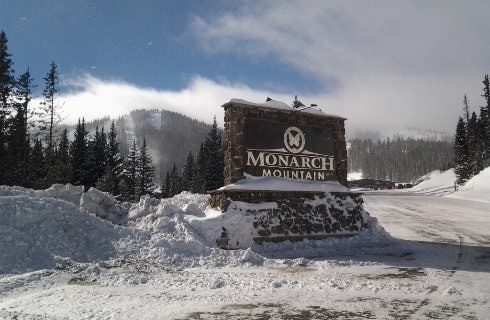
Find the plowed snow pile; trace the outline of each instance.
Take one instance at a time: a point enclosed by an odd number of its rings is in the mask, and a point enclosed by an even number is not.
[[[231,221],[239,223],[244,222],[243,217],[235,212],[223,213],[207,208],[207,195],[198,195],[185,192],[168,199],[141,198],[140,202],[132,205],[117,202],[113,197],[94,188],[83,194],[81,187],[56,185],[46,190],[34,190],[15,187],[0,187],[0,238],[2,242],[0,249],[0,273],[19,273],[73,263],[96,262],[111,264],[133,263],[162,268],[173,268],[262,265],[273,258],[317,257],[337,251],[354,250],[392,241],[390,236],[379,226],[373,217],[369,222],[370,227],[357,236],[349,238],[274,244],[260,246],[252,245],[246,250],[222,250],[216,247],[214,240],[219,237],[223,223]],[[252,244],[251,235],[243,231],[241,236]]]
[[[474,200],[477,201],[490,202],[490,166],[473,177],[469,180],[462,186],[458,188],[458,191],[450,195],[450,197],[462,199]]]

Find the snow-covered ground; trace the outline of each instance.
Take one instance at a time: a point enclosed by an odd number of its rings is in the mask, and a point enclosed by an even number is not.
[[[406,193],[380,193],[365,195],[366,209],[377,218],[384,229],[373,220],[369,230],[354,238],[335,239],[254,246],[245,250],[223,251],[206,239],[205,232],[213,232],[210,224],[193,222],[209,217],[215,220],[220,217],[219,213],[205,208],[207,196],[186,193],[162,201],[145,197],[136,205],[115,204],[111,198],[95,190],[87,195],[72,187],[54,186],[53,190],[37,191],[19,188],[0,187],[0,319],[366,319],[488,319],[490,306],[490,203]],[[128,211],[128,222],[120,218]],[[98,217],[111,220],[122,227]]]

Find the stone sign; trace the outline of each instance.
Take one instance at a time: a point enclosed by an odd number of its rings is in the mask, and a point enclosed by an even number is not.
[[[326,114],[318,110],[299,110],[280,102],[268,100],[264,103],[253,103],[234,99],[223,105],[225,112],[224,143],[224,187],[210,192],[209,204],[227,214],[247,216],[249,225],[237,226],[233,223],[222,226],[222,232],[216,242],[219,247],[225,249],[245,248],[247,244],[239,239],[242,232],[236,232],[237,228],[245,228],[252,236],[255,243],[286,241],[297,241],[305,239],[321,239],[333,236],[337,237],[352,236],[367,227],[367,214],[363,208],[360,194],[350,192],[347,186],[347,156],[345,139],[344,118]],[[249,176],[262,177],[275,177],[286,180],[267,179],[244,179]],[[270,185],[266,181],[274,181]]]
[[[290,107],[278,108],[270,107],[266,104],[253,104],[240,100],[236,101],[232,100],[224,105],[225,113],[224,147],[225,157],[225,185],[235,182],[244,178],[247,174],[253,176],[270,176],[283,178],[322,181],[336,180],[345,185],[347,181],[347,157],[345,139],[344,118],[325,114],[319,111],[297,111]]]

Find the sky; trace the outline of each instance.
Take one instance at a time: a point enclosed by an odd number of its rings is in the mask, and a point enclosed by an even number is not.
[[[66,122],[73,123],[81,116],[88,120],[108,115],[116,117],[137,108],[161,108],[180,112],[209,123],[216,114],[219,124],[223,123],[222,104],[234,97],[261,103],[268,97],[290,103],[296,94],[305,104],[316,103],[326,112],[346,116],[348,135],[362,135],[369,131],[377,131],[387,135],[414,129],[452,133],[462,108],[463,95],[468,94],[473,111],[482,104],[481,91],[483,75],[490,71],[490,43],[486,35],[488,27],[487,17],[490,7],[489,1],[313,1],[204,1],[28,0],[0,0],[0,28],[6,32],[17,75],[29,68],[36,81],[36,93],[40,93],[43,86],[42,80],[52,60],[58,63],[62,84],[58,101],[63,107]]]

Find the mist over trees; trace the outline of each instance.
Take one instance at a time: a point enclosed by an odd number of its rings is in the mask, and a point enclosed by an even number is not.
[[[396,137],[392,139],[389,138],[381,140],[373,141],[370,139],[355,139],[350,141],[350,147],[348,151],[348,171],[362,171],[364,178],[387,180],[398,182],[413,182],[422,175],[434,170],[445,170],[451,168],[453,157],[453,142]]]

